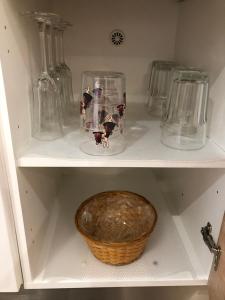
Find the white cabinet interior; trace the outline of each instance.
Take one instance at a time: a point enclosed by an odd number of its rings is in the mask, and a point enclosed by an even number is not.
[[[211,221],[217,237],[224,210],[224,171],[204,168],[225,168],[225,128],[224,113],[225,109],[224,94],[225,39],[224,28],[225,7],[222,0],[190,0],[179,3],[174,0],[142,0],[138,1],[118,0],[106,4],[104,0],[90,1],[78,0],[58,1],[2,0],[0,4],[0,57],[3,70],[6,93],[6,100],[1,98],[1,125],[4,130],[3,146],[8,150],[6,160],[11,192],[25,287],[34,288],[133,286],[206,285],[212,260],[210,255],[201,238],[200,229],[207,221]],[[35,75],[37,62],[34,58],[38,48],[35,26],[19,13],[35,9],[56,11],[73,23],[74,27],[66,34],[66,57],[72,68],[74,81],[74,90],[77,98],[80,90],[80,76],[82,71],[99,69],[123,71],[126,75],[127,83],[129,144],[125,152],[117,156],[105,158],[95,158],[81,153],[79,149],[79,130],[62,140],[49,143],[43,143],[31,140],[30,102],[31,90],[31,77]],[[141,259],[131,265],[117,268],[104,265],[93,258],[74,228],[73,218],[77,205],[91,194],[108,189],[127,189],[144,195],[152,200],[159,212],[159,222],[146,251]],[[202,67],[209,72],[211,84],[210,94],[208,144],[203,150],[189,152],[182,152],[170,150],[159,143],[160,129],[158,123],[150,120],[143,108],[147,90],[150,64],[154,59],[177,60],[181,63]],[[126,40],[123,46],[117,48],[110,44],[109,35],[114,28],[122,29],[126,35]],[[105,168],[58,168],[58,167],[109,167]],[[145,169],[144,167],[166,167],[169,169]],[[54,168],[33,168],[35,167],[56,167]],[[7,133],[10,128],[12,137]],[[17,165],[15,167],[13,151]],[[171,168],[184,168],[179,170]]]
[[[65,3],[57,0],[47,1],[27,1],[3,0],[1,14],[1,57],[4,74],[7,98],[7,102],[15,154],[18,159],[18,166],[84,166],[165,167],[225,167],[224,109],[224,70],[225,56],[224,51],[225,39],[223,21],[225,13],[223,4],[221,0],[215,0],[212,4],[211,0],[190,0],[179,3],[175,0],[145,1],[114,1],[105,6],[105,1],[101,0],[90,2],[78,0],[74,1],[70,0]],[[30,105],[31,93],[31,76],[35,77],[38,63],[38,38],[36,25],[19,13],[31,9],[51,10],[59,13],[75,25],[66,33],[65,42],[66,58],[73,71],[73,80],[75,96],[78,100],[81,84],[81,72],[85,70],[114,70],[124,72],[127,78],[128,119],[127,128],[127,137],[128,145],[126,151],[120,155],[110,158],[96,159],[82,153],[79,149],[79,129],[65,138],[57,141],[43,144],[31,139]],[[208,133],[209,137],[207,146],[202,150],[190,152],[179,152],[170,150],[160,144],[160,128],[157,122],[149,121],[149,116],[143,111],[146,98],[151,62],[156,59],[175,60],[181,63],[203,68],[210,73],[210,92],[209,119]],[[119,48],[112,45],[109,38],[111,31],[116,28],[122,29],[126,35],[125,43]]]
[[[206,173],[202,170],[167,170],[160,170],[124,168],[80,168],[76,169],[20,168],[21,204],[24,222],[24,226],[19,226],[24,236],[22,253],[26,253],[24,269],[26,288],[54,288],[134,286],[161,286],[206,285],[212,262],[212,257],[204,243],[200,231],[202,226],[209,221],[213,224],[214,235],[217,237],[223,215],[224,202],[224,185],[225,175],[223,170],[210,170]],[[159,216],[158,223],[145,252],[139,260],[127,266],[116,267],[105,265],[94,258],[79,234],[75,228],[74,217],[76,209],[81,202],[91,195],[104,190],[117,190],[128,190],[142,194],[152,201],[156,208]],[[203,180],[197,182],[198,177]]]

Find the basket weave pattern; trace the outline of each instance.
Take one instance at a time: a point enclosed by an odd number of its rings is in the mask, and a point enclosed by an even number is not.
[[[156,223],[157,218],[157,214],[153,206],[143,197],[133,193],[127,192],[106,192],[93,196],[82,203],[77,212],[75,218],[75,223],[77,228],[82,235],[86,241],[91,251],[95,257],[104,263],[114,265],[123,265],[128,264],[134,261],[140,257],[143,252],[150,235]],[[151,220],[148,227],[146,232],[142,233],[137,237],[133,240],[118,242],[110,241],[98,240],[89,233],[85,232],[82,222],[82,215],[88,206],[92,208],[96,206],[96,198],[97,200],[97,208],[99,202],[99,206],[104,207],[104,203],[105,199],[109,198],[115,201],[118,199],[127,198],[127,197],[132,199],[132,201],[137,201],[137,206],[140,205],[144,206],[146,210],[150,211]],[[135,216],[135,210],[130,209],[124,210],[122,220],[126,220],[128,223],[132,218],[134,224],[137,219],[137,215]],[[96,225],[96,219],[94,220],[93,227]],[[99,213],[100,208],[96,210],[96,213]],[[105,208],[102,210],[105,211]]]
[[[141,239],[143,240],[133,242],[129,242],[125,244],[112,246],[114,245],[109,245],[102,243],[98,243],[89,239],[85,238],[86,241],[91,251],[96,258],[103,262],[107,264],[116,265],[123,265],[128,264],[134,261],[140,257],[143,252],[148,239],[146,236],[145,238]]]

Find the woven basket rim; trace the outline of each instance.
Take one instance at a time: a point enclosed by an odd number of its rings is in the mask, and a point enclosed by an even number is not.
[[[107,191],[99,193],[96,194],[91,196],[83,202],[80,205],[76,212],[75,217],[75,224],[77,229],[83,237],[93,243],[112,247],[119,247],[129,245],[131,244],[140,242],[145,239],[148,238],[154,229],[157,221],[158,217],[155,207],[151,204],[149,200],[148,200],[144,197],[143,196],[133,192],[127,191],[117,190],[113,190],[115,191]],[[137,238],[133,240],[124,242],[108,242],[95,239],[90,235],[89,235],[82,230],[79,225],[78,218],[81,211],[94,197],[98,196],[99,195],[106,194],[108,193],[123,193],[135,195],[141,198],[147,204],[151,207],[154,212],[155,218],[152,226],[150,230],[144,234]]]

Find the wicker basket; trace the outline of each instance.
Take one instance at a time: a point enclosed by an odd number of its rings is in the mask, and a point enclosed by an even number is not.
[[[85,239],[91,251],[96,258],[103,262],[107,264],[116,265],[123,265],[128,264],[134,261],[140,257],[144,250],[146,244],[151,233],[155,226],[157,219],[157,214],[154,207],[150,203],[150,202],[143,197],[139,195],[130,192],[118,191],[114,191],[112,192],[107,192],[101,193],[91,197],[81,204],[76,214],[75,219],[75,223],[77,228],[82,235]],[[108,241],[100,238],[89,232],[84,227],[82,223],[82,217],[87,207],[91,205],[95,200],[96,213],[101,214],[101,209],[104,209],[104,204],[107,199],[113,199],[115,204],[116,199],[124,199],[122,198],[132,199],[133,203],[137,202],[137,206],[141,204],[145,211],[148,210],[150,213],[151,220],[149,222],[146,230],[138,235],[133,240],[119,241]],[[130,220],[134,222],[137,218],[136,211],[138,210],[134,207],[135,210],[131,209],[123,209],[121,215],[121,219]],[[94,218],[93,227],[96,226],[96,221]]]

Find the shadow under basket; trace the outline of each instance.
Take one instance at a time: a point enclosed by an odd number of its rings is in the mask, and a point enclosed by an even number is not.
[[[104,263],[112,265],[125,265],[133,262],[139,258],[143,252],[150,235],[154,228],[157,220],[157,214],[154,207],[152,206],[150,202],[143,197],[134,193],[119,191],[111,192],[104,192],[91,197],[81,204],[81,205],[77,211],[75,218],[75,223],[78,230],[82,235],[87,243],[93,255],[98,259]],[[118,242],[102,240],[92,236],[87,232],[84,229],[81,222],[82,216],[86,208],[90,206],[94,202],[94,208],[99,216],[101,215],[101,209],[104,214],[107,210],[104,204],[109,200],[115,205],[116,200],[120,201],[123,209],[119,213],[120,222],[131,222],[131,224],[135,224],[136,220],[141,219],[141,213],[148,211],[148,226],[141,226],[148,229],[141,233],[132,240],[120,241]],[[133,204],[137,205],[132,207],[129,204],[127,208],[124,201],[133,200]],[[93,218],[93,226],[97,223],[95,218]],[[88,211],[86,215],[90,215],[90,211]],[[109,207],[110,203],[107,203],[106,206]],[[121,207],[119,203],[118,208]],[[111,218],[113,215],[111,211]],[[99,208],[97,207],[99,202]],[[115,220],[117,219],[115,215]]]

